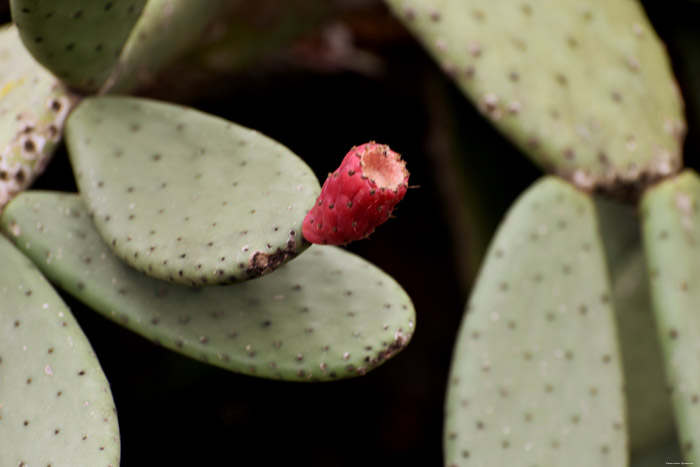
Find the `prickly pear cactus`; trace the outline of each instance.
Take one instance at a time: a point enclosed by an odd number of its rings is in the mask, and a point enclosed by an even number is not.
[[[419,37],[426,48],[484,114],[540,166],[568,179],[581,188],[605,190],[619,196],[628,196],[630,189],[636,192],[638,183],[672,174],[681,167],[681,144],[685,129],[683,105],[663,47],[637,1],[612,2],[600,0],[583,3],[576,0],[535,0],[527,2],[478,0],[387,0],[400,20]]]
[[[114,405],[108,383],[89,344],[69,310],[31,262],[12,246],[8,240],[0,235],[0,256],[4,265],[0,270],[0,430],[0,466],[118,466],[120,453],[119,433]]]
[[[625,205],[596,196],[595,205],[609,271],[624,373],[629,448],[632,456],[632,465],[636,465],[637,458],[672,440],[675,432],[673,416],[664,375],[663,360],[660,346],[658,342],[654,317],[652,311],[647,272],[641,241],[641,233],[636,206]]]
[[[123,93],[150,81],[180,54],[200,38],[204,29],[223,8],[230,3],[225,0],[149,0],[144,7],[141,16],[135,25],[124,47],[113,75],[103,88],[108,93]]]
[[[664,375],[663,360],[651,305],[647,271],[641,243],[641,234],[635,208],[597,199],[596,206],[600,228],[610,271],[612,292],[623,364],[627,410],[629,447],[633,457],[639,453],[646,453],[672,439],[674,434],[673,416]]]
[[[360,258],[335,247],[312,247],[308,252],[269,275],[253,281],[222,287],[196,289],[147,278],[123,263],[110,252],[95,230],[78,196],[43,192],[25,192],[9,204],[2,217],[2,227],[28,256],[34,260],[48,277],[105,316],[167,347],[197,359],[231,370],[261,377],[303,381],[329,380],[362,375],[389,359],[407,345],[413,333],[415,314],[410,298],[393,279]]]
[[[543,465],[620,466],[626,464],[627,452],[621,365],[607,273],[592,200],[562,180],[548,176],[528,190],[511,209],[492,242],[468,306],[466,318],[459,333],[448,388],[445,433],[445,465]]]
[[[64,0],[47,2],[40,0],[11,0],[12,17],[20,32],[20,36],[26,47],[37,60],[70,87],[85,92],[95,92],[106,82],[116,65],[122,49],[147,0],[119,0],[96,2],[89,0]]]
[[[15,194],[29,186],[44,169],[61,137],[64,122],[69,112],[77,101],[77,97],[65,89],[64,85],[39,65],[26,51],[22,45],[15,27],[9,26],[0,29],[0,211]]]
[[[666,375],[671,394],[681,446],[685,460],[692,463],[700,461],[697,453],[700,446],[700,357],[697,344],[700,339],[700,258],[700,179],[695,172],[687,170],[675,178],[667,180],[652,188],[643,196],[641,207],[644,245],[648,261],[652,303],[665,360]]]
[[[173,282],[195,285],[228,283],[260,276],[278,267],[308,247],[301,235],[302,220],[320,190],[316,177],[305,163],[284,146],[254,131],[191,109],[143,99],[115,97],[85,99],[67,122],[66,139],[80,192],[103,238],[124,261],[151,276]]]

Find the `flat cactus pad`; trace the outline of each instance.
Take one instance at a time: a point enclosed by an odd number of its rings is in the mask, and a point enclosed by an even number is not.
[[[66,140],[80,192],[102,237],[125,262],[153,277],[183,284],[198,285],[229,283],[257,277],[276,268],[308,247],[301,234],[302,221],[321,188],[309,167],[287,148],[257,132],[193,109],[136,98],[101,97],[84,100],[69,118],[66,128]]]
[[[302,256],[259,279],[221,287],[192,288],[149,278],[130,268],[113,255],[98,235],[78,196],[34,191],[23,193],[9,205],[2,218],[3,228],[52,280],[108,318],[172,350],[226,369],[256,376],[297,381],[320,381],[360,376],[391,358],[407,345],[414,331],[415,312],[409,297],[393,279],[366,261],[339,248],[314,246]]]
[[[12,18],[19,29],[22,40],[27,48],[37,60],[70,87],[83,92],[93,92],[99,89],[109,78],[118,61],[122,49],[147,0],[107,0],[98,2],[91,0],[11,0]]]
[[[652,303],[664,357],[667,382],[673,406],[682,451],[686,461],[699,463],[700,435],[700,351],[698,347],[700,340],[700,249],[700,179],[695,172],[687,170],[677,177],[665,181],[649,190],[643,197],[641,207],[644,246],[647,257]]]
[[[618,349],[611,293],[592,200],[562,180],[548,176],[524,193],[507,215],[491,245],[467,308],[465,320],[460,331],[452,365],[446,405],[445,444],[446,466],[523,465],[625,466],[627,459],[626,434],[620,353]]]
[[[84,334],[64,303],[35,266],[4,237],[0,235],[0,256],[2,263],[0,270],[0,466],[33,466],[118,467],[120,452],[119,432],[114,404],[107,380]]]
[[[681,146],[686,127],[682,102],[665,50],[637,1],[532,0],[527,2],[480,0],[388,0],[400,20],[420,38],[425,47],[487,118],[540,166],[564,177],[586,190],[600,189],[621,197],[637,194],[638,186],[677,171],[681,165]]]
[[[20,39],[16,27],[2,27],[0,31],[0,210],[16,194],[27,187],[44,170],[60,139],[66,117],[77,101],[77,97],[71,93],[52,75],[36,62],[26,50]]]

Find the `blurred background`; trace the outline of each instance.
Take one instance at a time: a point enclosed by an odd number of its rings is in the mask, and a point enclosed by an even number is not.
[[[413,299],[419,317],[413,341],[402,354],[362,378],[325,384],[287,383],[255,379],[210,367],[170,352],[102,318],[65,294],[65,298],[93,345],[111,385],[119,417],[122,440],[122,465],[301,465],[306,466],[441,465],[443,405],[452,350],[470,288],[489,239],[509,204],[541,174],[482,118],[378,0],[258,0],[254,2],[232,2],[231,11],[208,30],[197,49],[141,90],[140,95],[189,105],[258,130],[279,141],[304,158],[322,181],[351,147],[374,139],[403,154],[410,171],[412,188],[395,213],[395,218],[366,240],[347,247],[395,277]],[[685,161],[697,169],[700,97],[700,2],[688,0],[643,1],[654,27],[667,45],[686,102],[689,127]],[[76,191],[64,150],[60,152],[34,187]],[[2,1],[0,17],[9,22],[9,7]]]

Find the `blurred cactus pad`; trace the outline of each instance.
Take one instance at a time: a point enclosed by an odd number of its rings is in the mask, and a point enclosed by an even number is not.
[[[0,467],[159,465],[287,465],[295,455],[308,466],[396,465],[637,467],[700,462],[700,282],[700,183],[696,154],[700,149],[700,2],[617,0],[261,0],[257,2],[214,0],[8,0],[0,10],[0,112]],[[301,223],[319,202],[320,184],[350,148],[376,140],[402,154],[412,177],[403,202],[370,237],[341,247],[309,244]],[[345,178],[365,173],[359,158]]]
[[[637,2],[577,1],[494,2],[487,0],[389,0],[397,15],[421,40],[443,69],[488,118],[542,168],[558,174],[584,189],[601,189],[618,194],[647,179],[657,179],[677,171],[681,165],[681,146],[684,133],[683,103],[662,45]]]

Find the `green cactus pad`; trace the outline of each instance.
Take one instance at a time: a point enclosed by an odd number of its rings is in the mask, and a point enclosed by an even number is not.
[[[66,139],[81,194],[103,238],[124,261],[151,276],[173,282],[195,285],[228,283],[259,276],[272,270],[308,247],[301,236],[301,223],[320,190],[316,177],[304,162],[282,145],[254,131],[191,109],[142,99],[115,97],[85,99],[69,118],[66,128]]]
[[[446,405],[445,446],[446,466],[492,465],[549,466],[626,466],[627,455],[622,373],[609,285],[593,204],[590,198],[561,180],[548,176],[528,190],[508,213],[491,245],[466,311],[466,317],[459,334],[451,371]]]
[[[10,0],[13,19],[19,29],[22,40],[27,48],[37,60],[72,88],[86,92],[95,92],[106,82],[115,66],[124,45],[147,0],[106,0],[98,2],[90,0]]]
[[[601,233],[604,243],[611,276],[613,302],[616,313],[622,356],[626,391],[629,444],[632,454],[645,453],[673,438],[674,432],[673,416],[664,376],[663,360],[651,306],[647,270],[642,250],[638,217],[634,207],[597,199],[596,205]]]
[[[110,319],[170,349],[226,369],[261,377],[303,381],[330,380],[362,375],[393,356],[407,345],[414,330],[415,315],[411,300],[394,280],[369,263],[339,248],[314,246],[305,254],[260,279],[222,287],[191,288],[145,277],[116,258],[102,242],[78,196],[30,191],[22,194],[9,204],[2,218],[3,228],[53,281]]]
[[[0,31],[0,211],[14,195],[28,186],[43,171],[60,139],[65,119],[77,99],[60,84],[56,78],[39,65],[25,49],[15,27],[2,27]]]
[[[640,453],[656,447],[673,438],[674,434],[673,414],[665,382],[662,353],[658,342],[649,294],[649,288],[644,259],[641,249],[638,245],[637,249],[618,265],[613,276],[613,294],[624,366],[629,434],[629,443],[632,453]]]
[[[428,50],[480,110],[540,166],[564,177],[586,190],[597,188],[621,196],[629,195],[628,190],[636,190],[636,183],[660,178],[676,171],[681,165],[681,145],[685,130],[682,101],[663,47],[637,1],[623,1],[533,0],[526,2],[496,2],[489,0],[387,0],[403,23],[418,36]]]
[[[33,264],[25,257],[4,237],[0,235],[0,256],[2,263],[0,276],[0,466],[118,466],[120,453],[119,433],[113,401],[107,380],[84,334],[66,306]]]
[[[180,0],[149,0],[124,47],[114,74],[103,89],[112,93],[125,93],[134,88],[149,82],[175,58],[189,48],[200,38],[203,31],[228,3],[226,0],[206,0],[202,1]]]
[[[644,245],[648,263],[652,302],[665,361],[666,377],[668,382],[683,454],[688,462],[700,462],[698,451],[700,447],[700,351],[698,347],[700,340],[700,236],[700,179],[694,171],[686,171],[677,177],[665,181],[651,189],[643,196],[641,207]]]

